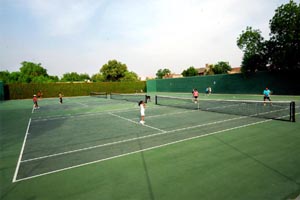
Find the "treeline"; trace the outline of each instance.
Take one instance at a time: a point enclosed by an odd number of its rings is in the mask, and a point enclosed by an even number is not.
[[[4,71],[0,71],[0,79],[4,84],[21,83],[46,83],[69,82],[132,82],[139,81],[138,75],[133,72],[129,72],[126,65],[116,60],[111,60],[107,62],[109,63],[103,65],[99,72],[90,77],[87,73],[81,74],[76,73],[78,72],[71,72],[63,74],[62,79],[57,76],[52,76],[47,73],[47,69],[44,68],[41,63],[36,63],[25,61],[21,63],[20,71],[14,72]]]

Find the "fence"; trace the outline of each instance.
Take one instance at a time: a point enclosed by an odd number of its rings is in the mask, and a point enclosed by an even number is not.
[[[288,95],[300,95],[300,80],[297,74],[300,73],[286,72],[256,72],[258,73],[247,74],[249,75],[239,74],[233,74],[201,76],[189,77],[183,78],[165,79],[147,80],[147,92],[191,92],[193,88],[197,88],[199,92],[205,92],[206,87],[211,87],[213,93],[246,94],[260,94],[264,88],[268,87],[272,90],[273,94]]]

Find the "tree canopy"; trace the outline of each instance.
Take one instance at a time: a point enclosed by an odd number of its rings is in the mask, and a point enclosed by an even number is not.
[[[79,74],[76,72],[70,72],[72,73],[67,73],[63,74],[63,76],[61,80],[61,81],[68,82],[81,81],[85,81],[90,80],[90,78],[88,74]]]
[[[124,78],[126,73],[127,72],[128,72],[126,64],[121,64],[123,63],[116,61],[118,60],[109,60],[107,64],[104,64],[100,70],[100,72],[103,76],[105,81],[120,81],[120,79]]]
[[[269,22],[271,32],[269,40],[264,40],[261,34],[260,30],[256,30],[251,27],[247,27],[237,39],[237,45],[244,53],[242,64],[242,72],[251,72],[267,70],[272,71],[293,70],[300,69],[300,2],[298,5],[292,0],[289,3],[282,5],[275,10],[275,14]]]
[[[209,65],[205,72],[205,75],[224,74],[226,74],[233,69],[231,67],[229,64],[229,62],[221,61],[217,62],[219,63],[212,65],[214,64]]]
[[[232,69],[228,62],[221,61],[219,62],[213,66],[213,70],[214,74],[227,74]]]
[[[300,69],[300,3],[298,4],[291,0],[290,2],[277,8],[273,17],[270,21],[270,25],[271,35],[269,46],[270,56],[270,61],[271,59],[270,65],[272,69],[283,70],[289,70]]]
[[[261,53],[263,45],[264,39],[261,35],[261,31],[257,29],[255,30],[251,28],[253,27],[247,27],[245,31],[242,31],[242,33],[237,40],[237,46],[246,54],[253,55]]]
[[[198,71],[192,66],[182,72],[181,74],[185,77],[193,76],[197,76],[198,75]]]
[[[36,64],[36,63],[25,61],[21,63],[20,71],[18,72],[11,72],[11,73],[7,71],[0,71],[0,80],[3,80],[5,84],[6,83],[41,83],[54,82],[59,80],[57,76],[49,76],[46,69],[42,67],[40,63]]]
[[[114,81],[139,81],[138,75],[134,72],[129,72],[126,65],[119,62],[115,60],[111,60],[101,68],[99,73],[96,74],[91,77],[86,73],[80,74],[76,72],[69,72],[62,75],[64,76],[60,79],[56,76],[51,76],[47,74],[47,70],[42,67],[40,63],[37,64],[32,62],[25,61],[21,63],[20,71],[16,72],[0,71],[0,78],[5,84],[12,83],[37,83],[60,82],[66,82],[83,81],[87,81],[91,80],[95,82]]]
[[[138,81],[139,79],[137,74],[133,72],[128,72],[129,71],[125,72],[125,73],[124,77],[119,80],[122,82],[131,82]]]
[[[170,72],[172,71],[166,68],[162,69],[159,69],[156,74],[156,78],[158,79],[162,79],[165,75],[172,73]]]

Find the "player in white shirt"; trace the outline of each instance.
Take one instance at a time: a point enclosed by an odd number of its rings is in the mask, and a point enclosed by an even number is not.
[[[140,101],[138,105],[139,105],[140,109],[140,113],[141,117],[140,119],[140,123],[143,124],[145,123],[145,106],[146,106],[144,101]]]

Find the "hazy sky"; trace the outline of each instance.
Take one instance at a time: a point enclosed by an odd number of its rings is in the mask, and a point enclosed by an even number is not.
[[[289,2],[289,0],[0,0],[0,71],[6,70],[10,72],[18,71],[23,61],[39,63],[46,69],[49,75],[56,75],[60,77],[67,72],[87,73],[91,75],[98,73],[101,67],[110,60],[115,59],[127,65],[129,71],[133,71],[140,76],[154,76],[159,69],[167,68],[175,73],[179,73],[191,66],[197,67],[204,67],[206,63],[215,64],[220,61],[228,61],[232,67],[239,67],[242,59],[242,53],[236,44],[237,37],[249,26],[262,31],[262,35],[268,39],[269,31],[269,21],[274,15],[275,9],[281,5]]]

